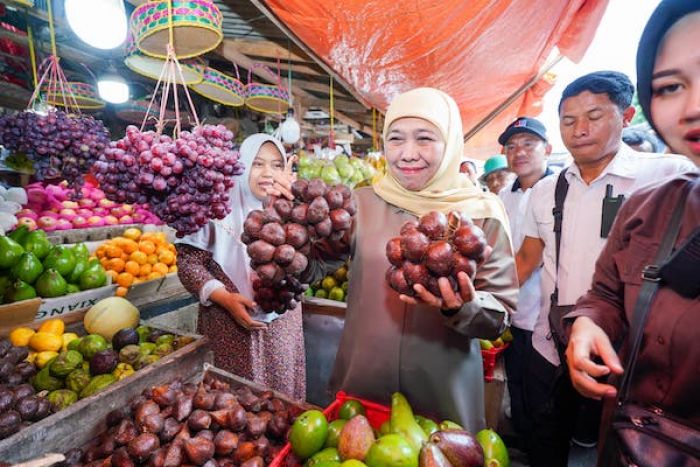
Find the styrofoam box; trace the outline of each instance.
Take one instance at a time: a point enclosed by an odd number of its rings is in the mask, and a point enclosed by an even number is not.
[[[42,321],[85,308],[89,308],[102,299],[109,297],[114,296],[116,288],[116,283],[98,288],[84,291],[56,298],[44,298],[35,317],[35,321]]]

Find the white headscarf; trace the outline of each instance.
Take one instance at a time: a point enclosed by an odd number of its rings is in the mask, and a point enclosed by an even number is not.
[[[211,252],[214,260],[238,288],[240,294],[252,299],[253,295],[251,276],[250,259],[247,254],[245,245],[240,239],[246,217],[253,210],[262,208],[262,202],[255,197],[249,186],[249,178],[252,164],[263,144],[270,142],[276,146],[282,156],[283,161],[286,165],[286,154],[282,143],[269,135],[260,133],[252,135],[245,139],[240,148],[240,160],[244,165],[245,169],[244,173],[235,179],[235,184],[230,193],[230,201],[231,211],[223,220],[212,220],[196,233],[184,237],[179,243],[188,244],[194,247]]]

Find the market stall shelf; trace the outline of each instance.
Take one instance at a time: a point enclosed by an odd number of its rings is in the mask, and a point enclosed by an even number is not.
[[[213,361],[209,340],[204,336],[189,335],[196,338],[193,342],[149,365],[130,376],[109,386],[101,392],[78,401],[61,411],[33,424],[10,437],[0,441],[0,458],[4,462],[16,463],[29,460],[51,452],[64,452],[71,448],[79,447],[106,429],[105,419],[107,414],[113,410],[125,406],[145,389],[177,379],[186,380],[197,376],[202,370],[204,364]],[[82,325],[78,323],[67,328],[75,332],[82,330]],[[162,327],[162,331],[171,332]]]

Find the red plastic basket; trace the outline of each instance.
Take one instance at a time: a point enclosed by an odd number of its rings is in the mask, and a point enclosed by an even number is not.
[[[481,349],[483,363],[484,379],[487,383],[493,381],[494,377],[494,372],[496,364],[497,356],[508,348],[509,344],[507,343],[500,347],[496,347],[492,349],[486,350]]]
[[[366,413],[365,415],[372,427],[377,430],[380,428],[383,423],[390,419],[391,411],[389,407],[348,395],[345,392],[341,391],[336,394],[336,398],[323,412],[329,422],[333,420],[337,419],[338,411],[344,402],[351,400],[357,400],[364,406]],[[284,447],[268,466],[271,467],[281,467],[288,464],[285,462],[288,456],[291,455],[291,444],[287,443]]]

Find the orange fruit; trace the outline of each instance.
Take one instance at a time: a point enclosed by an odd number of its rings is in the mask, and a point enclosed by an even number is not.
[[[165,250],[160,253],[158,257],[159,261],[159,262],[164,263],[164,264],[169,266],[175,263],[175,255],[171,252],[167,250]]]
[[[95,251],[95,255],[97,258],[101,258],[104,257],[105,253],[105,245],[100,245]]]
[[[157,272],[162,275],[164,275],[168,273],[168,266],[162,263],[155,263],[157,264],[153,265],[152,270],[153,272]]]
[[[120,273],[124,270],[125,264],[125,262],[120,258],[114,258],[109,260],[107,269],[108,269],[118,272],[116,273]]]
[[[147,280],[152,280],[157,279],[162,277],[162,274],[154,271],[147,276]]]
[[[140,230],[137,228],[127,228],[123,234],[124,237],[133,240],[139,240],[142,234]]]
[[[130,260],[135,262],[140,265],[143,265],[147,263],[148,256],[143,252],[141,251],[136,251],[130,254]]]
[[[125,272],[120,274],[119,274],[117,278],[117,284],[122,287],[128,287],[132,285],[134,278],[130,273]]]
[[[128,292],[128,288],[126,287],[121,287],[121,286],[116,289],[115,296],[121,297],[125,297],[126,296]]]
[[[140,238],[141,241],[150,241],[154,239],[155,233],[153,232],[146,232],[142,234]]]
[[[111,245],[106,248],[106,253],[109,258],[120,258],[123,253],[123,252],[120,247],[112,245]]]
[[[139,242],[139,250],[149,255],[154,253],[156,249],[156,247],[154,243],[150,241],[143,241]]]
[[[111,277],[112,281],[112,283],[116,283],[119,273],[113,270],[106,269],[105,272],[107,275]]]
[[[176,248],[174,244],[168,244],[167,246],[168,250],[174,253],[176,252]]]
[[[134,261],[129,261],[125,262],[125,266],[124,270],[134,276],[138,276],[140,269],[140,265]]]
[[[114,245],[121,247],[127,239],[126,238],[121,236],[118,236],[111,239]]]
[[[152,267],[150,264],[146,263],[147,264],[143,264],[140,268],[139,275],[142,279],[143,278],[147,277],[152,271]]]
[[[171,265],[169,269],[169,273],[178,272],[178,268],[177,265]]]
[[[154,234],[154,236],[153,240],[156,244],[160,244],[162,245],[167,243],[167,237],[165,233],[163,232],[158,232]]]
[[[149,254],[147,258],[147,260],[148,264],[155,265],[158,261],[158,256],[155,254]]]
[[[142,278],[138,277],[135,277],[132,285],[140,284],[140,283],[144,282]]]
[[[139,246],[137,242],[133,240],[129,239],[125,239],[121,247],[126,253],[130,254],[139,249]]]
[[[104,257],[99,260],[103,268],[107,269],[108,267],[109,262],[109,258],[105,257]]]
[[[123,252],[120,258],[123,262],[129,261],[130,258],[129,254]]]

